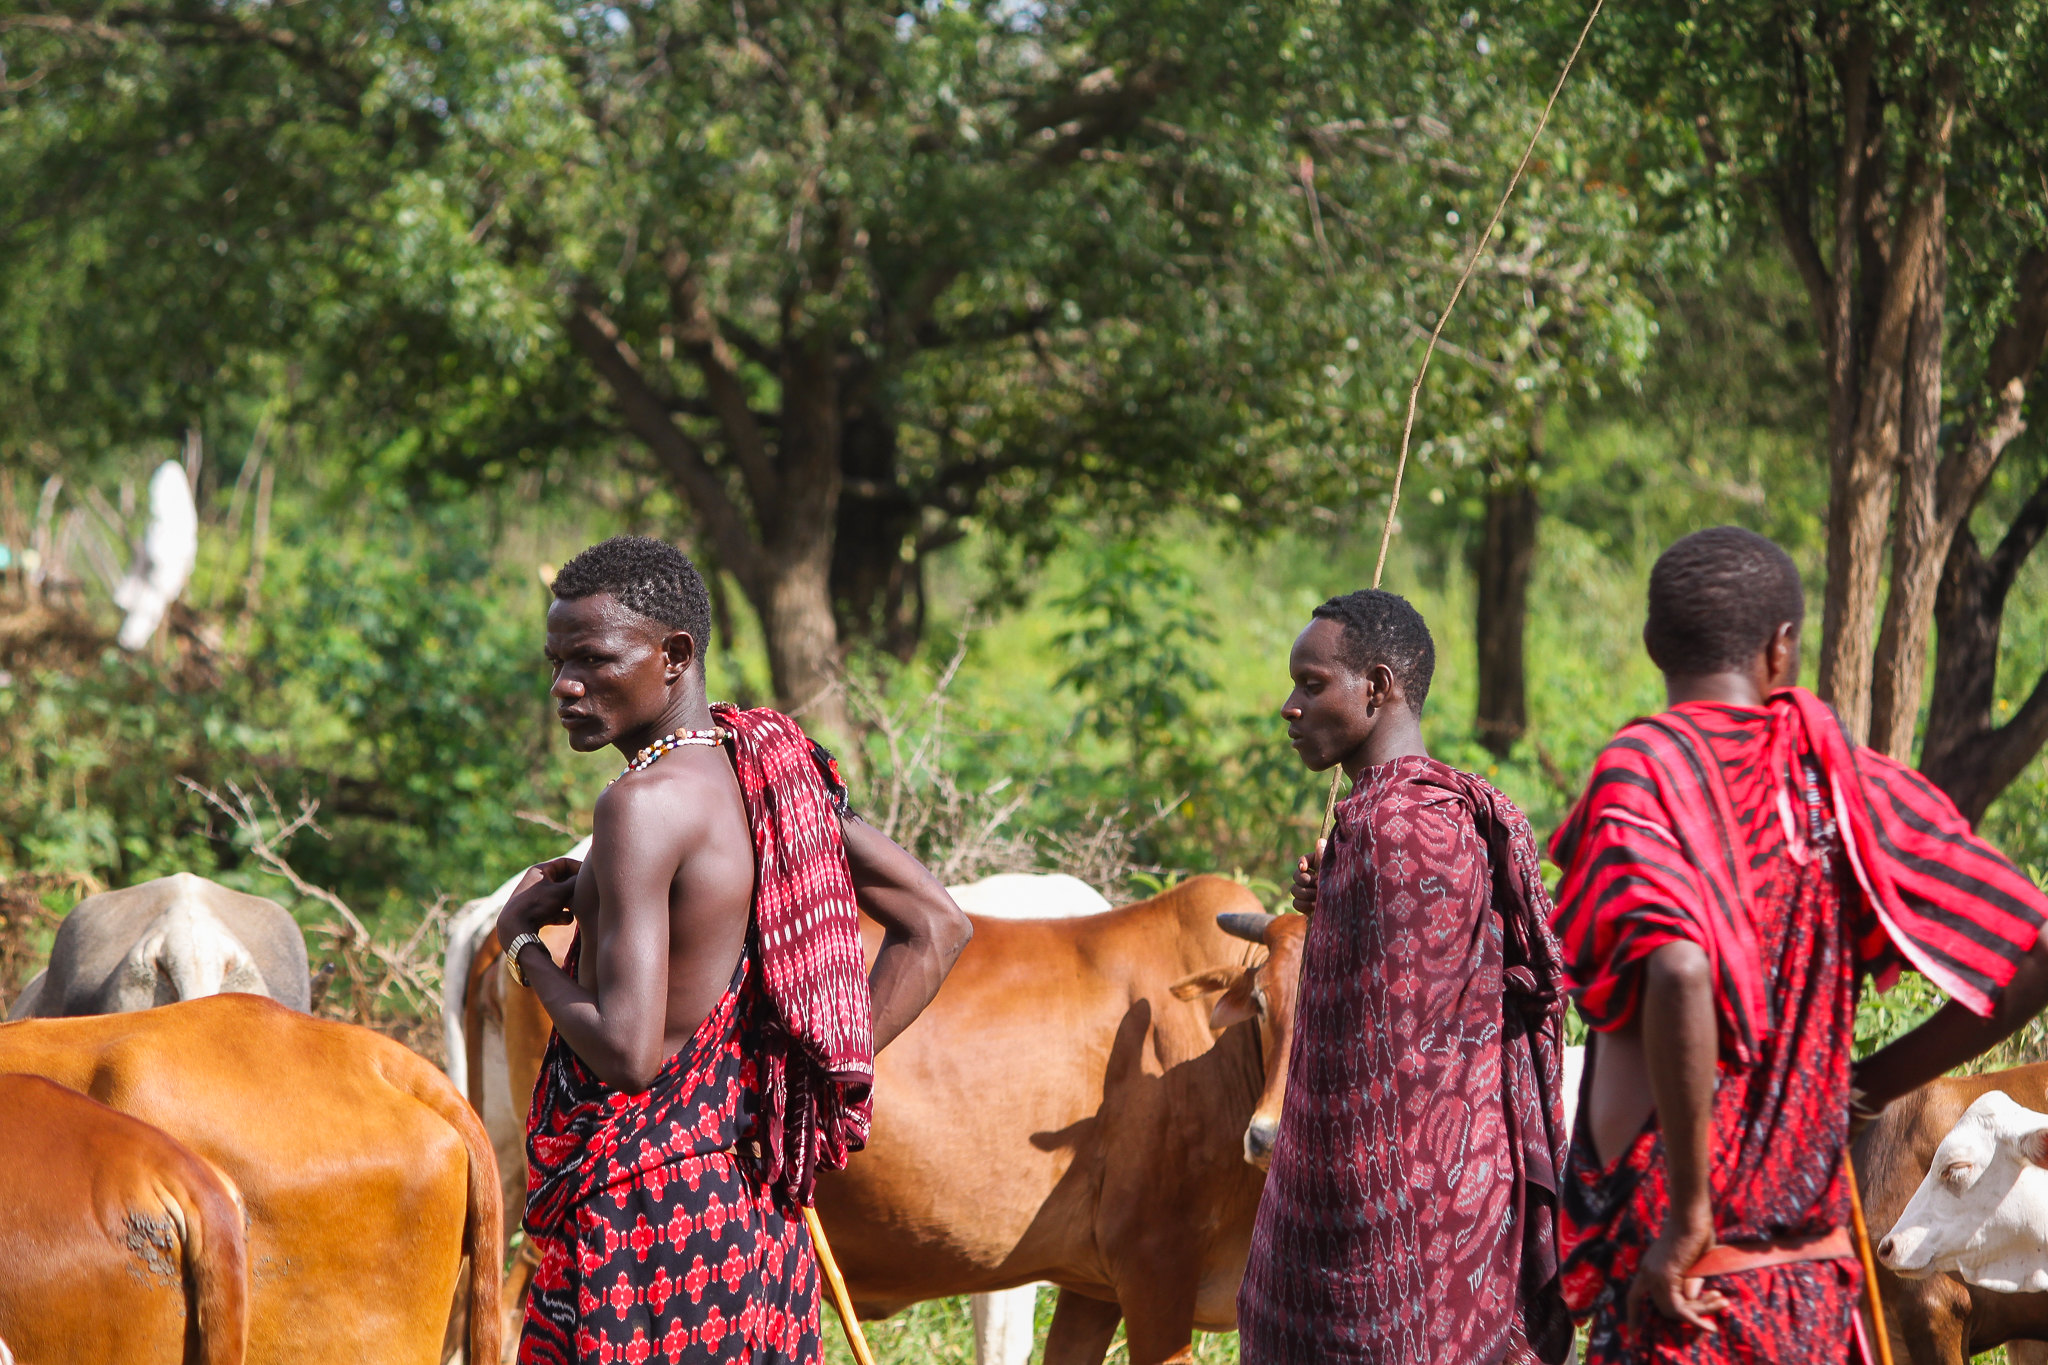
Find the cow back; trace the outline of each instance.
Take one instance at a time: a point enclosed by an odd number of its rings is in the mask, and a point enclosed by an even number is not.
[[[480,1126],[438,1070],[398,1044],[363,1028],[312,1018],[255,996],[229,994],[128,1014],[18,1021],[0,1027],[0,1071],[40,1075],[159,1128],[217,1167],[239,1187],[247,1207],[251,1287],[249,1360],[262,1363],[342,1358],[371,1365],[429,1365],[437,1360],[466,1247],[488,1243],[494,1261],[499,1244],[495,1165]]]
[[[310,1007],[310,978],[303,934],[291,916],[275,901],[239,892],[185,872],[82,899],[57,929],[48,968],[36,996],[17,1005],[19,1017],[67,1017],[141,1008],[223,989],[266,995],[297,1011]]]

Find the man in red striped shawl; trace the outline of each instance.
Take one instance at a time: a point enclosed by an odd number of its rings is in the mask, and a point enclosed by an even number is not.
[[[787,716],[706,704],[703,656],[710,610],[703,582],[685,556],[660,541],[620,537],[580,553],[554,579],[546,642],[559,718],[578,752],[615,746],[630,764],[596,801],[590,857],[540,866],[507,903],[498,926],[515,974],[538,993],[555,1024],[530,1112],[527,1231],[540,1253],[519,1350],[520,1365],[819,1361],[819,1269],[801,1216],[818,1167],[838,1168],[866,1141],[874,1052],[903,1030],[932,998],[971,931],[943,889],[911,856],[848,812],[835,765]],[[573,919],[578,931],[565,969],[556,967],[534,931]],[[857,906],[886,930],[873,970],[864,974]]]
[[[1832,711],[1795,683],[1804,606],[1797,569],[1774,543],[1747,531],[1722,526],[1678,540],[1652,569],[1644,644],[1665,675],[1670,709],[1625,727],[1597,760],[1588,788],[1552,843],[1552,858],[1563,870],[1555,918],[1580,1013],[1595,1031],[1565,1180],[1563,1234],[1566,1299],[1592,1322],[1588,1362],[1837,1362],[1851,1359],[1862,1330],[1843,1156],[1854,1106],[1866,1114],[1994,1045],[2048,1002],[2048,902],[1917,773],[1851,741]],[[1859,978],[1886,985],[1902,966],[1922,971],[1953,999],[1927,1023],[1859,1064],[1851,1061]]]
[[[1295,888],[1297,907],[1313,914],[1304,950],[1284,1109],[1238,1303],[1241,1356],[1246,1365],[1523,1365],[1564,1360],[1572,1339],[1556,1281],[1555,1196],[1564,1155],[1561,1097],[1562,974],[1534,843],[1522,813],[1485,782],[1430,758],[1418,727],[1435,657],[1424,620],[1402,597],[1375,589],[1327,601],[1295,643],[1289,666],[1296,685],[1283,710],[1295,749],[1313,771],[1341,765],[1354,784],[1314,869],[1305,858]]]

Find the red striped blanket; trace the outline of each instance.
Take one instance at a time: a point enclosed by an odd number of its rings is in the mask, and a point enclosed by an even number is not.
[[[1975,1013],[1987,1014],[2048,919],[2048,900],[2004,857],[1976,836],[1945,795],[1915,771],[1850,741],[1834,712],[1811,693],[1797,687],[1774,693],[1764,708],[1732,708],[1692,702],[1626,726],[1598,758],[1586,791],[1552,841],[1551,858],[1564,870],[1554,920],[1581,1013],[1594,1028],[1613,1028],[1632,1019],[1639,1005],[1642,960],[1665,943],[1686,939],[1701,946],[1712,964],[1727,1053],[1750,1062],[1773,1024],[1751,907],[1751,869],[1735,812],[1775,807],[1794,849],[1806,846],[1806,812],[1794,812],[1794,764],[1808,765],[1872,914],[1855,957],[1888,975],[1909,964]],[[1735,724],[1767,726],[1759,762],[1728,773],[1715,759],[1701,726]],[[1591,829],[1615,821],[1640,833],[1630,849],[1578,857]]]

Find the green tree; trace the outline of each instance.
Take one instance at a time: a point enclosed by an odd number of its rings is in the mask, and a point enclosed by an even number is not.
[[[1970,520],[2038,397],[2034,382],[2048,319],[2048,7],[2033,2],[1998,7],[1842,0],[1795,11],[1763,3],[1609,10],[1594,58],[1653,112],[1637,182],[1697,221],[1774,235],[1804,285],[1823,362],[1830,509],[1820,686],[1858,737],[1908,758],[1922,705],[1930,624],[1940,616],[1943,686],[1933,692],[1922,765],[1969,813],[1979,813],[2048,738],[2048,677],[2009,723],[1991,723],[1998,622],[2010,573],[1985,565]],[[1991,561],[2023,561],[2035,538],[2022,514]]]
[[[107,428],[192,406],[263,353],[304,360],[304,392],[380,432],[382,462],[403,474],[484,478],[533,459],[622,460],[660,472],[690,511],[700,551],[739,585],[763,621],[775,690],[790,705],[824,689],[848,631],[907,648],[922,619],[922,560],[979,521],[1044,542],[1047,513],[1079,495],[1098,508],[1217,500],[1242,509],[1286,476],[1286,449],[1250,454],[1270,392],[1326,340],[1299,308],[1302,249],[1283,96],[1337,60],[1313,31],[1335,8],[1131,4],[1090,7],[820,5],[337,3],[287,15],[160,0],[138,6],[6,0],[8,190],[0,190],[8,310],[31,324],[17,351],[25,412],[90,404]]]

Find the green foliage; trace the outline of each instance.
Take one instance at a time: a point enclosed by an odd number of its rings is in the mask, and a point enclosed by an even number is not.
[[[333,838],[302,831],[286,853],[307,879],[335,889],[363,914],[393,909],[407,919],[440,892],[464,896],[567,841],[514,813],[535,810],[557,820],[588,801],[591,768],[571,765],[551,726],[538,647],[541,589],[528,575],[523,590],[485,553],[471,507],[404,519],[334,517],[335,509],[311,497],[283,511],[265,600],[244,640],[196,671],[187,658],[130,657],[103,643],[76,666],[20,665],[0,694],[0,871],[68,871],[117,886],[178,870],[196,870],[239,886],[290,899],[282,883],[248,858],[248,840],[180,782],[216,789],[269,787],[288,815],[301,797],[319,802],[319,823]]]
[[[1085,700],[1075,720],[1099,738],[1128,745],[1128,775],[1141,784],[1149,772],[1164,766],[1171,776],[1178,759],[1205,746],[1208,727],[1193,707],[1193,695],[1215,691],[1216,683],[1197,660],[1196,650],[1219,639],[1195,601],[1193,576],[1144,541],[1120,540],[1083,552],[1083,584],[1075,591],[1055,599],[1051,606],[1078,622],[1054,637],[1053,644],[1075,660],[1055,683]]]

